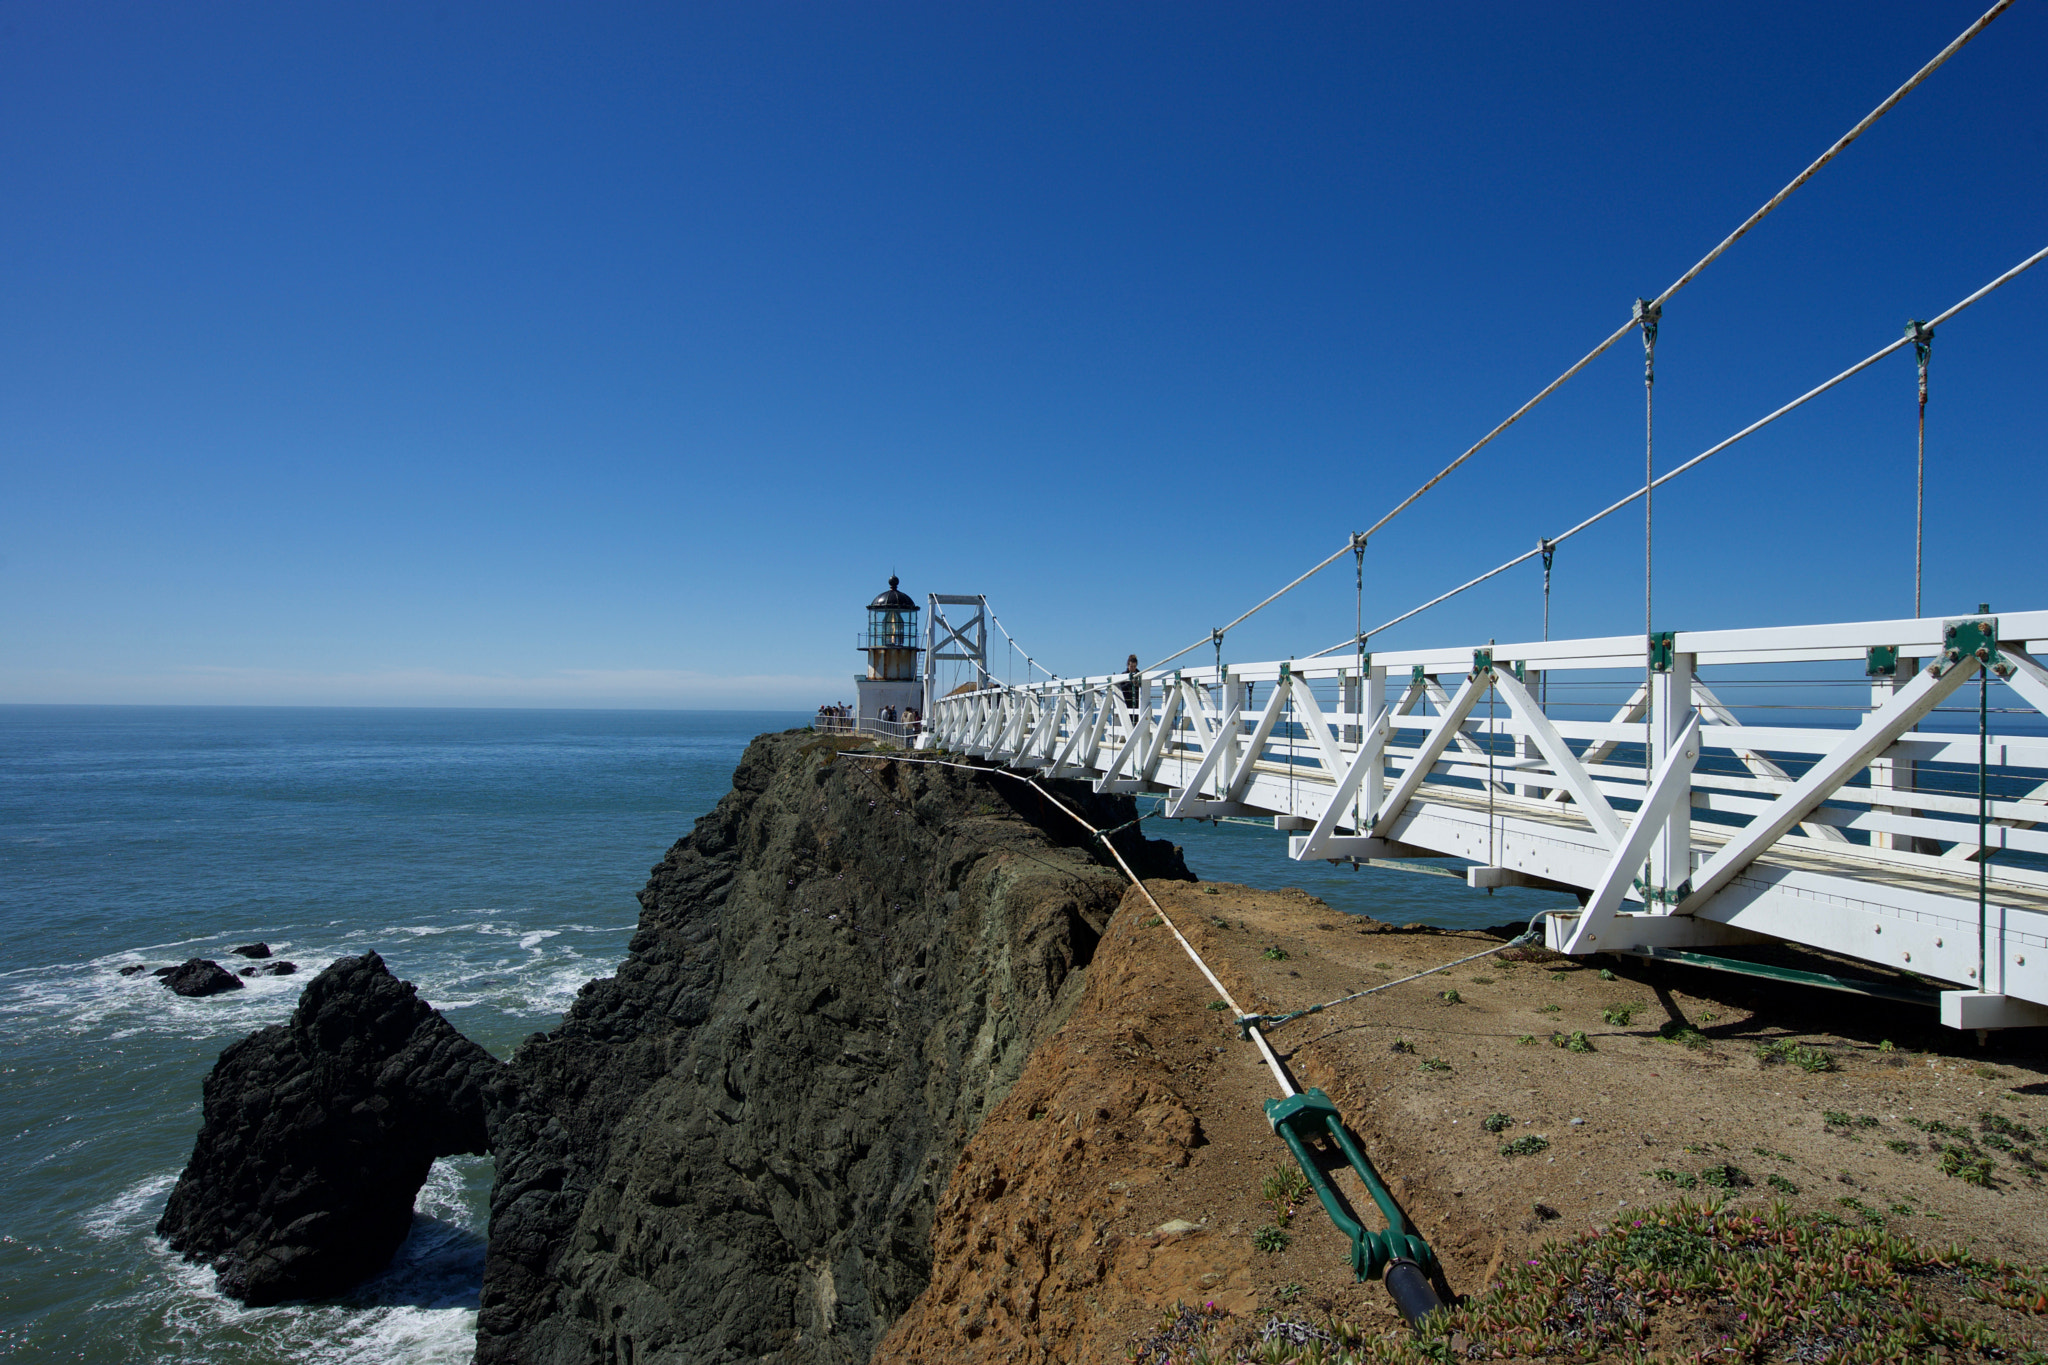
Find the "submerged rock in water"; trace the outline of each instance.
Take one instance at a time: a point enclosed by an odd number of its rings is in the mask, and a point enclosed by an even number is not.
[[[294,974],[297,970],[296,964],[292,961],[281,959],[242,968],[238,974],[243,977],[272,976]]]
[[[193,958],[174,968],[164,969],[158,973],[167,987],[181,996],[202,997],[242,988],[242,982],[213,960]]]
[[[253,959],[263,959],[271,956],[271,950],[266,943],[260,941],[231,949],[231,953]]]
[[[145,964],[130,964],[119,968],[119,974],[125,977],[135,975],[143,972],[147,969]]]
[[[495,1108],[507,1094],[505,1066],[454,1029],[373,953],[338,960],[308,983],[288,1024],[262,1029],[225,1050],[204,1085],[204,1127],[156,1231],[187,1258],[214,1266],[221,1291],[253,1307],[341,1292],[384,1266],[410,1229],[413,1200],[435,1157],[488,1151]]]

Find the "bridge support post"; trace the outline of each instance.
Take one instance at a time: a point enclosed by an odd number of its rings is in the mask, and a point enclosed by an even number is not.
[[[1540,750],[1532,736],[1525,732],[1516,735],[1514,749],[1515,757],[1520,760],[1532,760],[1540,758]],[[1528,669],[1524,680],[1525,685],[1532,696],[1541,699],[1543,695],[1542,674],[1540,670]],[[1547,784],[1523,783],[1516,787],[1517,794],[1528,799],[1541,800],[1548,789]]]
[[[1386,792],[1386,763],[1383,749],[1381,756],[1370,763],[1361,778],[1356,799],[1357,822],[1355,828],[1361,835],[1367,831],[1376,817]],[[1378,717],[1387,711],[1387,667],[1371,664],[1369,658],[1363,683],[1361,717]]]
[[[1874,812],[1910,816],[1917,812],[1912,808],[1879,804],[1884,793],[1911,792],[1916,784],[1915,764],[1912,760],[1881,757],[1872,760],[1868,770]],[[1872,707],[1877,710],[1888,703],[1901,684],[1901,679],[1911,680],[1919,671],[1919,660],[1909,658],[1897,658],[1895,649],[1883,652],[1894,657],[1881,663],[1879,651],[1873,650],[1866,669],[1870,677]],[[1871,838],[1872,847],[1891,850],[1931,851],[1939,845],[1919,849],[1915,836],[1888,831],[1872,831]],[[1890,672],[1879,671],[1888,665]]]
[[[1652,674],[1650,705],[1651,756],[1646,772],[1646,789],[1651,774],[1662,770],[1693,718],[1692,696],[1696,657],[1693,653],[1670,653],[1668,664]],[[1686,894],[1692,871],[1689,798],[1675,802],[1652,846],[1644,894],[1645,907],[1655,913],[1668,913]]]

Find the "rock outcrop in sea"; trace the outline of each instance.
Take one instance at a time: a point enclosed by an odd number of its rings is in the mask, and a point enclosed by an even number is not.
[[[204,1127],[156,1230],[175,1250],[215,1268],[222,1291],[252,1306],[337,1294],[384,1267],[411,1227],[413,1199],[437,1156],[487,1151],[492,1110],[510,1099],[507,1068],[453,1028],[373,953],[339,960],[309,982],[289,1023],[261,1030],[226,1049],[204,1085]]]
[[[435,1155],[492,1148],[497,1164],[477,1345],[480,1364],[771,1360],[806,1365],[862,1361],[930,1279],[933,1210],[965,1143],[1079,997],[1086,967],[1127,883],[1096,842],[1034,789],[1003,777],[849,751],[833,738],[793,732],[755,739],[735,772],[733,790],[653,869],[628,957],[613,977],[588,983],[557,1029],[530,1037],[502,1066],[462,1038],[370,955],[337,963],[310,983],[289,1026],[263,1030],[226,1051],[206,1087],[206,1128],[159,1228],[181,1251],[219,1266],[222,1289],[251,1303],[334,1292],[381,1267],[404,1236],[412,1200]],[[1110,836],[1141,877],[1188,877],[1177,848],[1139,834],[1130,798],[1044,782]]]
[[[157,974],[165,986],[178,995],[190,997],[202,997],[242,988],[242,982],[213,960],[193,958],[176,967],[162,969]]]

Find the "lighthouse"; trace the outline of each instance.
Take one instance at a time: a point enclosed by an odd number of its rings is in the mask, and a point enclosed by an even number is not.
[[[858,692],[857,724],[860,730],[902,734],[883,719],[887,708],[898,724],[904,723],[906,710],[924,711],[924,689],[920,678],[919,657],[923,651],[920,637],[919,608],[914,599],[900,590],[898,577],[890,576],[887,589],[867,604],[867,628],[857,647],[868,656],[866,676],[855,676]]]

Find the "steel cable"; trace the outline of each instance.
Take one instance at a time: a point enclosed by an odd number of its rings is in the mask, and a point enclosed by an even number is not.
[[[1650,303],[1658,308],[1679,292],[1838,155],[2015,2],[2000,0],[1741,224]],[[1639,324],[1634,316],[1485,435],[1353,540],[1367,540],[1562,386]],[[1218,633],[1228,631],[1341,558],[1353,545],[1349,542],[1291,582],[1211,634],[1149,666],[1157,669],[1207,643]]]
[[[1541,554],[1545,545],[1558,545],[1645,496],[1648,489],[1663,485],[1760,430],[1893,353],[1915,342],[1910,332],[1781,407],[1655,479],[1650,486],[1637,489],[1568,530],[1482,574],[1372,629],[1367,635],[1375,635]],[[1930,329],[1946,322],[2048,257],[2046,246],[1952,306],[1926,325]],[[1349,638],[1302,657],[1315,659],[1352,645]]]

